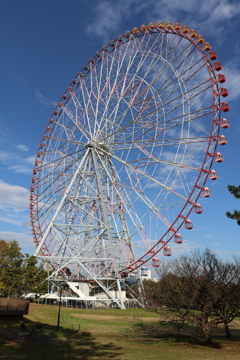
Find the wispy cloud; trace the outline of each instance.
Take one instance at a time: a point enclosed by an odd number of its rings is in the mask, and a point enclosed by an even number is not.
[[[20,80],[24,86],[25,87],[29,88],[30,87],[30,83],[29,80],[28,80],[23,76],[20,74],[18,74],[18,76]]]
[[[234,100],[240,97],[240,85],[239,87],[240,81],[240,70],[238,69],[237,68],[233,62],[229,63],[224,67],[224,73],[227,79],[226,85],[229,91],[229,98],[230,100]]]
[[[36,160],[36,156],[31,156],[25,159],[27,163],[31,164],[32,165],[33,165],[35,160]]]
[[[9,207],[13,209],[13,210],[20,211],[25,210],[28,208],[29,202],[29,192],[26,188],[19,186],[9,184],[1,180],[0,181],[0,205]]]
[[[24,152],[28,151],[28,147],[27,146],[22,144],[18,144],[16,147],[17,149]]]
[[[229,259],[229,255],[232,255],[230,256],[235,255],[240,256],[240,251],[235,251],[234,249],[234,252],[231,248],[231,250],[227,250],[215,249],[216,254],[222,257],[223,256],[227,256]]]
[[[235,47],[235,51],[236,55],[239,55],[240,53],[240,43],[238,43],[240,42],[236,43]]]
[[[183,2],[172,0],[162,0],[157,2],[153,1],[152,8],[152,14],[156,20],[161,18],[162,21],[178,21],[182,24],[185,24],[192,28],[209,36],[217,37],[218,39],[222,39],[222,36],[232,29],[234,25],[233,21],[230,23],[234,18],[237,19],[237,17],[240,12],[240,4],[237,0],[233,1],[225,0],[190,0],[187,2]],[[201,17],[201,22],[196,22],[195,12]],[[232,25],[228,27],[225,25],[227,24]]]
[[[191,242],[187,240],[184,240],[182,244],[175,244],[174,242],[170,242],[169,245],[172,250],[174,258],[176,256],[177,256],[188,253],[192,252],[195,249],[199,247],[199,246],[197,243]]]
[[[41,104],[48,106],[50,106],[50,103],[42,93],[37,89],[35,90],[35,94]]]
[[[8,223],[11,224],[19,226],[22,226],[22,222],[19,220],[15,219],[10,216],[9,217],[7,216],[0,216],[0,222]]]
[[[16,232],[6,231],[0,231],[0,238],[8,241],[15,240],[19,243],[20,247],[29,252],[33,252],[34,246],[32,239],[32,238],[29,234]]]
[[[7,171],[8,170],[12,171],[16,173],[20,173],[28,175],[32,173],[32,168],[29,167],[29,166],[18,164],[20,165],[14,165],[7,167]]]
[[[19,162],[19,164],[13,165],[8,166],[7,169],[8,170],[12,171],[16,173],[22,173],[28,175],[32,174],[33,166],[34,162],[36,159],[36,157],[34,156],[30,156],[30,157],[22,159]]]
[[[35,156],[30,156],[26,158],[24,157],[20,154],[28,151],[28,148],[24,145],[20,144],[15,147],[21,152],[4,151],[0,151],[0,161],[2,164],[7,166],[7,170],[9,170],[18,173],[22,173],[30,175],[32,173],[33,165],[35,160]]]
[[[137,0],[131,0],[125,1],[121,0],[116,2],[114,2],[107,0],[96,3],[98,4],[94,8],[94,16],[91,23],[87,26],[86,31],[89,35],[96,35],[104,40],[104,42],[111,40],[109,37],[111,32],[115,32],[116,28],[120,27],[120,23],[124,20],[129,19],[133,14],[137,14],[148,7],[149,2],[152,3],[152,1],[147,2],[140,2]]]
[[[108,0],[98,2],[94,8],[94,14],[91,21],[86,29],[88,34],[100,37],[105,41],[110,40],[111,33],[120,27],[121,22],[132,18],[142,12],[147,22],[154,21],[178,21],[206,34],[207,28],[207,34],[219,38],[234,26],[233,19],[237,19],[237,17],[240,12],[240,5],[239,1],[221,0],[191,0],[184,2],[173,0],[162,0],[158,1],[152,0],[141,1],[137,0],[128,0],[130,1],[119,0],[115,2]],[[202,18],[201,22],[196,23],[195,16],[197,12]],[[231,27],[226,26],[231,21]],[[142,24],[135,24],[136,27]]]
[[[42,104],[49,107],[50,106],[56,106],[56,102],[48,100],[38,89],[35,89],[35,95],[40,103],[41,104]]]

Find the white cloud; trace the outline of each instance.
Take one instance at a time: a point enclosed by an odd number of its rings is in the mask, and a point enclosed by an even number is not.
[[[224,33],[231,29],[234,24],[230,23],[231,27],[226,26],[228,22],[238,15],[240,12],[240,5],[238,1],[220,0],[189,0],[188,3],[174,0],[162,0],[154,3],[152,7],[152,11],[154,15],[154,19],[160,19],[163,21],[177,21],[190,27],[195,29],[198,33],[202,32],[206,37],[210,35],[221,38]],[[196,13],[201,17],[201,21],[196,21]],[[155,3],[155,9],[153,8]]]
[[[21,221],[15,219],[11,217],[11,215],[8,216],[10,217],[4,216],[0,216],[0,221],[3,222],[15,225],[20,226],[22,225]]]
[[[37,89],[35,89],[35,95],[39,101],[41,105],[42,104],[45,105],[49,107],[50,106],[56,106],[57,104],[58,103],[54,101],[50,101]]]
[[[21,226],[22,226],[22,225],[21,221],[14,219],[9,215],[9,217],[4,216],[0,216],[0,221],[3,222],[14,225]]]
[[[187,240],[183,240],[183,243],[181,244],[175,244],[174,241],[170,241],[169,244],[168,244],[172,251],[172,256],[177,256],[188,253],[194,250],[199,247],[199,245],[195,243],[191,242]],[[161,255],[161,252],[160,253]]]
[[[34,253],[35,248],[34,247],[32,236],[28,235],[29,234],[15,232],[5,231],[0,231],[0,238],[6,240],[10,241],[11,240],[16,240],[19,244],[21,248],[30,253]]]
[[[156,22],[160,20],[164,22],[168,21],[175,22],[177,21],[190,27],[194,28],[199,32],[210,35],[221,38],[223,34],[232,29],[233,22],[230,28],[226,25],[240,13],[240,4],[238,1],[220,0],[190,0],[184,2],[173,0],[130,0],[126,1],[122,0],[115,2],[108,0],[103,1],[99,1],[94,8],[94,15],[86,30],[88,34],[100,37],[106,42],[110,40],[111,35],[120,25],[122,21],[132,18],[142,12],[145,16],[146,20],[146,24],[151,21]],[[201,22],[196,22],[196,13],[202,18]],[[133,26],[139,27],[142,24],[133,24]]]
[[[225,75],[227,79],[226,86],[228,88],[229,92],[229,96],[228,98],[232,100],[236,99],[240,97],[240,85],[239,87],[240,81],[240,71],[231,63],[230,63],[225,66],[224,67],[224,75]]]
[[[87,26],[86,30],[89,35],[94,34],[94,35],[102,38],[106,42],[112,40],[109,38],[110,34],[120,27],[120,24],[122,20],[130,18],[133,14],[137,14],[143,10],[148,7],[147,1],[142,3],[137,0],[132,0],[124,1],[122,0],[115,2],[107,0],[96,3],[98,4],[94,7],[94,11],[95,15],[92,22]]]
[[[42,104],[43,104],[47,106],[50,106],[50,103],[42,93],[37,89],[35,89],[35,94],[39,101],[41,105]]]
[[[32,173],[33,165],[35,160],[35,156],[31,156],[26,158],[23,158],[20,152],[14,152],[0,151],[0,162],[5,165],[8,165],[7,170],[9,170],[18,173],[30,174]],[[23,152],[27,151],[27,147],[24,145],[19,145],[16,147],[21,147],[18,149]]]
[[[231,250],[227,250],[215,249],[215,253],[219,256],[231,255],[231,256],[235,255],[240,256],[240,251],[235,251],[234,249],[234,252],[231,248]]]
[[[26,188],[19,186],[12,185],[0,180],[0,205],[4,206],[5,205],[14,209],[15,210],[19,211],[25,210],[28,208],[29,202],[29,192]]]
[[[211,10],[211,17],[212,19],[216,19],[218,21],[226,21],[226,19],[231,19],[238,14],[239,14],[240,10],[240,4],[239,2],[231,3],[227,0],[221,0],[220,2],[215,0],[214,9]]]
[[[18,164],[8,166],[7,169],[8,170],[12,171],[16,173],[20,173],[27,174],[27,175],[32,174],[33,166],[36,159],[35,155],[24,159],[20,159],[18,162]],[[16,161],[15,162],[16,164]]]
[[[31,168],[24,165],[18,164],[20,165],[15,165],[7,167],[7,171],[8,170],[12,171],[16,173],[20,173],[27,174],[27,175],[32,173],[32,169]]]
[[[27,151],[28,151],[28,147],[27,146],[22,144],[19,144],[15,147],[19,150],[24,152]]]
[[[14,153],[4,151],[0,151],[0,161],[4,163],[5,164],[9,162],[9,161],[16,160],[17,155],[13,154]]]
[[[33,165],[36,159],[36,156],[33,156],[29,157],[25,159],[26,161],[27,162]]]
[[[240,53],[240,43],[238,43],[240,42],[236,43],[235,48],[235,52],[238,56]]]

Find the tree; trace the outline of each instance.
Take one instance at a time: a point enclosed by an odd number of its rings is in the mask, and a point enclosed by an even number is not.
[[[4,282],[2,278],[2,270],[1,270],[6,263],[7,261],[7,256],[9,248],[9,247],[8,243],[3,240],[0,239],[0,296],[1,294],[1,293],[4,288]]]
[[[237,199],[240,199],[240,186],[236,187],[232,185],[228,185],[228,189],[233,196]],[[240,225],[240,211],[234,210],[234,212],[232,213],[228,211],[226,213],[227,217],[233,219],[237,220],[237,224]]]
[[[232,261],[224,262],[217,257],[218,256],[207,248],[203,253],[196,251],[190,256],[182,256],[177,260],[171,262],[171,270],[160,279],[155,288],[151,285],[151,289],[146,288],[145,293],[146,303],[148,307],[157,312],[166,307],[166,312],[170,314],[172,319],[179,322],[181,328],[186,322],[196,326],[198,331],[198,335],[201,340],[205,342],[209,342],[213,326],[223,323],[226,335],[228,339],[231,335],[229,327],[229,323],[240,314],[240,260],[235,257]]]
[[[1,262],[0,277],[2,285],[1,290],[1,296],[7,296],[7,297],[11,296],[16,295],[16,290],[21,282],[21,269],[23,256],[20,251],[20,247],[16,241],[12,241],[6,242],[3,240],[1,240],[1,244],[4,249],[4,253],[5,254],[1,253],[1,257],[0,264]]]
[[[18,295],[20,296],[27,293],[32,292],[36,294],[42,294],[47,292],[47,284],[46,280],[47,276],[47,271],[45,271],[42,265],[38,265],[37,257],[33,256],[29,256],[28,254],[25,254],[22,264],[21,269],[21,285],[20,283],[17,289]]]
[[[16,297],[20,297],[24,294],[29,292],[40,293],[46,292],[46,284],[44,281],[47,277],[47,272],[43,269],[42,265],[38,266],[36,257],[30,256],[27,254],[23,255],[19,246],[16,241],[6,241],[1,239],[0,242],[0,296],[8,297],[12,296]]]
[[[240,260],[238,257],[234,256],[231,262],[220,263],[219,272],[217,291],[217,300],[213,307],[213,310],[217,323],[223,323],[225,329],[226,337],[229,338],[231,337],[231,333],[229,327],[229,323],[234,320],[238,316],[240,316]]]

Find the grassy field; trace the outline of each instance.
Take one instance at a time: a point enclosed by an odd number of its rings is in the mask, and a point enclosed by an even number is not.
[[[210,346],[204,346],[188,334],[178,337],[168,335],[157,338],[148,337],[144,332],[138,330],[145,328],[146,324],[158,321],[158,315],[139,309],[113,310],[81,310],[61,307],[60,331],[56,330],[58,308],[53,306],[30,304],[29,315],[24,318],[30,322],[40,322],[43,326],[43,334],[40,339],[34,340],[28,336],[24,341],[17,340],[16,334],[21,325],[7,322],[0,322],[0,359],[9,360],[32,360],[37,359],[46,360],[73,359],[92,360],[96,359],[113,360],[194,360],[202,359],[225,360],[240,359],[240,328],[236,323],[233,331],[233,336],[232,340],[226,340],[221,329],[213,337],[214,343]]]

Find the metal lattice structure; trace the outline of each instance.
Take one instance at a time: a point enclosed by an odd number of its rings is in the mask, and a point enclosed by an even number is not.
[[[221,69],[220,63],[214,61],[217,57],[207,42],[193,30],[168,23],[164,26],[161,22],[156,25],[152,23],[134,29],[112,41],[92,58],[75,77],[65,91],[52,114],[41,141],[33,172],[30,202],[30,213],[36,251],[36,256],[50,264],[53,270],[50,278],[54,281],[61,276],[72,281],[80,279],[97,283],[119,306],[123,308],[120,282],[133,273],[138,277],[140,268],[151,259],[157,264],[157,255],[162,249],[165,255],[172,254],[168,244],[173,239],[178,243],[183,242],[179,230],[183,224],[188,230],[193,227],[188,217],[192,210],[201,214],[202,209],[198,202],[200,195],[210,197],[210,190],[204,186],[208,178],[217,179],[217,173],[211,169],[214,160],[223,161],[221,154],[216,152],[217,143],[226,144],[227,140],[219,133],[220,127],[228,127],[228,121],[222,117],[222,111],[229,111],[229,106],[220,98],[227,95],[227,90],[219,86],[226,78],[216,72]],[[110,293],[109,280],[112,288],[116,282],[119,293],[118,299]]]

